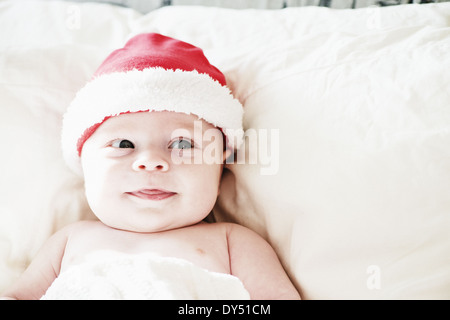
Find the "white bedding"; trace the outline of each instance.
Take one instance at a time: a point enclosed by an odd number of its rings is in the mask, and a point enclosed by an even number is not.
[[[0,292],[17,278],[49,235],[62,226],[82,218],[92,218],[84,198],[82,181],[68,170],[62,161],[59,139],[61,116],[71,99],[110,51],[122,45],[132,35],[142,32],[158,32],[201,46],[210,61],[225,73],[230,87],[245,106],[245,129],[268,134],[269,156],[259,155],[258,164],[230,164],[215,211],[216,219],[237,221],[259,232],[274,246],[293,281],[305,299],[450,299],[450,293],[450,19],[450,3],[344,10],[308,7],[261,11],[192,7],[168,7],[143,15],[133,10],[109,5],[52,1],[0,1],[0,134],[3,139],[0,168]]]
[[[40,300],[247,300],[251,298],[243,284],[238,278],[231,275],[209,271],[199,267],[190,262],[183,259],[159,256],[151,253],[135,254],[125,254],[113,251],[97,251],[88,255],[85,262],[73,266],[61,273]]]

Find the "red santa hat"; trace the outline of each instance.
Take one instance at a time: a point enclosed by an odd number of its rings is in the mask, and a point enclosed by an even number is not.
[[[221,129],[227,139],[229,146],[236,149],[242,141],[243,134],[242,125],[243,107],[226,86],[225,76],[207,60],[201,49],[185,42],[155,33],[147,33],[134,36],[121,48],[111,53],[96,71],[93,77],[78,93],[68,108],[63,120],[62,141],[63,154],[66,161],[73,170],[81,172],[80,157],[84,143],[104,121],[110,118],[124,113],[156,111],[172,111],[195,115]]]

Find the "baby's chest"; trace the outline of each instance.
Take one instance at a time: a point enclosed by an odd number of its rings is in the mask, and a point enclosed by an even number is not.
[[[174,234],[161,235],[125,234],[116,234],[90,236],[87,234],[77,237],[73,237],[66,247],[66,251],[63,260],[62,271],[72,265],[81,263],[85,260],[87,256],[92,255],[106,251],[114,251],[131,255],[150,254],[163,257],[171,257],[186,260],[202,268],[215,272],[226,273],[230,272],[228,252],[226,240],[216,236],[201,236],[197,235],[185,236],[178,236]]]

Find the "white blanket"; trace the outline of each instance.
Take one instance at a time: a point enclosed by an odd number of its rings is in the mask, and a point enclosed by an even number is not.
[[[208,271],[182,259],[169,257],[162,257],[151,254],[130,255],[111,251],[101,251],[89,255],[84,263],[73,266],[59,276],[41,299],[46,300],[75,300],[84,299],[88,300],[107,299],[117,300],[121,299],[178,300],[224,300],[233,299],[246,300],[250,298],[249,294],[239,279],[231,275]]]

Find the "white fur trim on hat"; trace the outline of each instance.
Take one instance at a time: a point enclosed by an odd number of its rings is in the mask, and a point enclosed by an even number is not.
[[[100,75],[88,83],[79,91],[67,110],[63,120],[62,142],[63,154],[68,165],[76,172],[81,172],[81,166],[77,148],[78,139],[82,136],[86,129],[103,122],[106,117],[115,116],[125,112],[152,111],[171,111],[189,114],[194,114],[215,126],[221,128],[228,139],[230,146],[235,149],[239,147],[243,138],[242,120],[243,114],[243,108],[240,102],[234,98],[229,89],[213,79],[207,74],[201,74],[196,71],[168,70],[161,68],[149,68],[142,70],[134,70]]]

